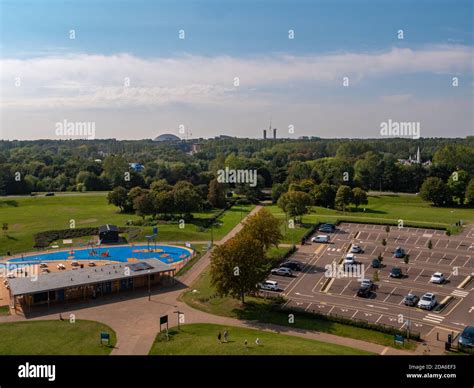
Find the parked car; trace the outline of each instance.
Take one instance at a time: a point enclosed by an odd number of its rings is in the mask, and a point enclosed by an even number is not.
[[[399,247],[397,247],[394,252],[394,257],[397,258],[401,258],[405,257],[405,252],[403,248]]]
[[[336,227],[332,224],[325,223],[327,224],[323,224],[317,229],[321,232],[327,233],[331,233],[334,232],[335,228]]]
[[[271,270],[271,274],[277,275],[280,276],[289,276],[287,277],[293,276],[293,274],[292,270],[286,267],[278,267],[280,268],[275,268]]]
[[[370,287],[370,288],[372,291],[375,287],[375,285],[371,279],[366,279],[368,278],[361,280],[361,287]]]
[[[350,253],[349,254],[348,253],[344,259],[343,264],[344,268],[349,267],[353,265],[357,264],[356,257],[354,254]]]
[[[437,302],[435,295],[432,293],[425,293],[421,298],[418,303],[417,306],[422,309],[431,310],[436,306]]]
[[[416,306],[419,300],[419,297],[414,294],[410,293],[408,295],[404,297],[403,302],[406,306]]]
[[[432,283],[439,284],[443,284],[446,280],[446,279],[443,273],[439,272],[436,272],[431,276],[430,281]]]
[[[371,264],[372,268],[379,268],[381,267],[381,263],[379,259],[378,258],[374,258],[376,259],[373,259]]]
[[[317,235],[311,239],[312,242],[319,243],[328,243],[330,239],[331,238],[327,235]]]
[[[462,333],[461,333],[458,341],[459,349],[463,351],[470,351],[470,352],[474,350],[474,326],[468,326],[466,327],[465,327]]]
[[[272,291],[277,291],[279,290],[279,286],[277,282],[275,281],[269,280],[267,280],[263,282],[258,284],[258,287],[263,290]]]
[[[364,253],[364,250],[358,245],[353,245],[350,252],[353,253]]]
[[[53,196],[55,196],[55,193],[51,192],[49,192],[45,194],[46,197]]]
[[[367,286],[362,286],[358,289],[357,294],[357,296],[361,297],[365,297],[366,298],[370,297],[372,289],[371,287],[366,285]]]
[[[288,261],[281,264],[280,267],[292,269],[290,270],[294,271],[300,271],[302,268],[301,264],[297,262],[293,261]]]
[[[390,277],[397,278],[402,278],[403,276],[403,275],[402,271],[400,267],[393,267],[390,272],[389,275]]]

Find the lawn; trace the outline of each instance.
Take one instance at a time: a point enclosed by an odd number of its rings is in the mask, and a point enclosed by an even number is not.
[[[116,342],[116,334],[111,328],[105,325],[94,321],[76,320],[73,324],[68,320],[62,321],[58,320],[54,321],[51,320],[47,321],[36,321],[5,323],[0,323],[0,337],[3,339],[0,342],[0,355],[108,355],[111,351]],[[101,345],[100,342],[100,332],[110,332],[111,346]]]
[[[159,333],[150,351],[150,355],[368,355],[372,353],[348,347],[307,339],[251,329],[211,324],[191,324],[182,326],[179,331],[176,327],[169,330],[169,341],[164,332]],[[219,342],[216,336],[219,332],[223,333],[225,329],[229,332],[228,343]],[[245,340],[249,341],[247,347],[243,344]],[[254,342],[259,337],[259,346]]]
[[[108,204],[104,193],[91,194],[90,193],[72,196],[38,197],[0,197],[0,224],[7,223],[9,229],[5,232],[0,232],[0,255],[5,255],[7,251],[14,253],[31,251],[34,245],[33,236],[37,232],[56,229],[67,229],[70,225],[70,221],[74,219],[76,228],[97,226],[107,223],[124,226],[128,220],[136,220],[140,218],[133,214],[122,214],[118,212],[118,208]],[[167,224],[159,225],[158,240],[174,242],[197,241],[208,241],[212,238],[210,230],[203,230],[197,225],[188,222],[182,230],[177,224]],[[213,227],[214,240],[218,240],[227,234],[254,206],[237,206],[226,211],[219,221],[221,225]],[[135,241],[145,241],[145,235],[151,234],[152,226],[148,227],[140,227],[141,232]],[[194,213],[196,218],[207,218],[212,216],[215,212]],[[85,237],[80,239],[76,239],[75,242],[85,242],[89,239]],[[62,241],[57,244],[61,246]]]
[[[336,222],[340,220],[344,220],[362,222],[366,221],[384,224],[385,223],[397,223],[401,218],[405,225],[425,227],[447,228],[462,219],[465,223],[474,222],[474,209],[464,208],[444,208],[434,207],[416,195],[401,195],[370,195],[368,198],[369,202],[366,206],[362,205],[359,209],[351,208],[345,212],[319,207],[311,207],[311,212],[303,217],[303,222],[307,224],[322,222]],[[299,240],[307,229],[302,227],[297,227],[292,230],[282,226],[282,230],[285,234],[284,243],[291,243]],[[267,207],[274,215],[285,221],[285,213],[276,205],[272,205]]]
[[[277,311],[271,306],[276,302],[267,299],[252,297],[246,297],[246,303],[243,307],[239,300],[228,297],[220,297],[210,283],[209,267],[200,276],[191,286],[190,289],[181,295],[180,299],[192,307],[212,314],[246,320],[256,320],[263,322],[328,333],[344,337],[352,338],[398,348],[400,347],[394,344],[393,335],[371,330],[319,319],[315,317],[301,316],[296,315],[295,322],[290,324],[288,321],[288,314]],[[417,346],[412,342],[405,342],[405,349],[413,349]]]

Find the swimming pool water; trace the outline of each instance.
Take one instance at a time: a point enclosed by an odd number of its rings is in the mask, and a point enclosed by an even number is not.
[[[74,249],[67,251],[50,252],[46,253],[40,253],[21,258],[13,258],[7,261],[15,264],[38,263],[43,262],[72,260],[83,261],[107,261],[124,262],[148,259],[157,259],[166,264],[176,263],[186,259],[192,255],[192,250],[182,247],[163,245],[157,245],[155,251],[155,246],[150,246],[151,252],[148,249],[148,245],[137,245],[135,246],[130,246],[110,247]],[[108,255],[104,255],[107,251]]]

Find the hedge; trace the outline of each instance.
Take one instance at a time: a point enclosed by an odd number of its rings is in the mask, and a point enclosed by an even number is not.
[[[323,320],[352,326],[380,332],[387,334],[396,335],[400,335],[406,338],[407,334],[406,332],[390,326],[383,326],[378,324],[365,321],[361,320],[353,320],[349,318],[338,316],[331,315],[327,315],[316,312],[311,313],[306,311],[293,308],[284,307],[280,305],[275,305],[271,307],[276,311],[281,312],[291,312],[299,314],[309,318]],[[420,333],[416,332],[410,332],[410,339],[420,341],[421,339]]]
[[[94,235],[98,235],[99,231],[98,227],[88,227],[86,228],[76,228],[57,230],[52,230],[36,233],[34,236],[34,248],[43,248],[47,247],[54,241],[61,239],[68,239],[86,236]],[[126,228],[119,227],[119,233],[123,233],[129,230]]]

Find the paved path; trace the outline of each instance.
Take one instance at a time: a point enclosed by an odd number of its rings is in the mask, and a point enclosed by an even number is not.
[[[81,304],[52,307],[47,314],[32,316],[30,320],[58,319],[60,312],[66,320],[73,313],[76,319],[84,319],[98,321],[110,326],[116,332],[118,340],[116,347],[112,352],[113,355],[147,355],[159,330],[159,318],[163,315],[168,315],[170,320],[170,326],[177,326],[177,310],[184,314],[184,323],[211,323],[250,328],[322,341],[351,347],[383,355],[406,354],[414,353],[367,342],[328,334],[283,326],[261,323],[254,321],[245,321],[232,318],[212,315],[195,309],[178,300],[179,295],[191,285],[209,264],[210,260],[210,252],[208,252],[188,271],[182,276],[177,279],[177,283],[171,287],[154,290],[150,301],[146,291],[136,291],[132,296],[128,295],[124,298],[119,296],[112,296]],[[215,244],[221,244],[233,237],[239,232],[243,225],[239,224],[221,240]],[[25,317],[14,315],[0,318],[0,322],[23,321]],[[247,217],[258,212],[262,207],[257,205]]]

